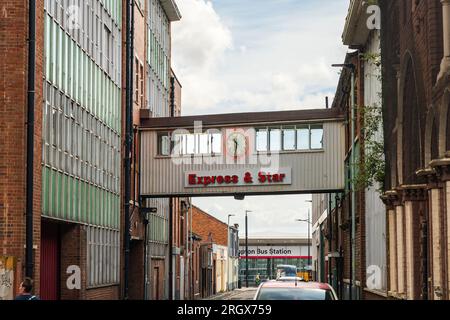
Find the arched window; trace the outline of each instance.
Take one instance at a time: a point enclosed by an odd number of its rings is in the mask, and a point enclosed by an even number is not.
[[[415,172],[422,167],[423,160],[422,135],[423,130],[420,119],[422,115],[421,112],[422,111],[419,105],[414,68],[411,57],[409,58],[404,79],[405,79],[403,95],[403,108],[402,112],[403,120],[403,129],[402,140],[403,147],[402,151],[403,157],[403,183],[410,184],[417,183],[417,178]]]
[[[447,102],[446,111],[446,116],[447,114],[446,121],[446,136],[445,134],[446,142],[446,151],[449,151],[450,149],[450,99],[448,99],[449,101]]]
[[[439,128],[438,117],[435,115],[433,119],[432,131],[431,138],[431,158],[432,160],[440,158],[439,157]]]

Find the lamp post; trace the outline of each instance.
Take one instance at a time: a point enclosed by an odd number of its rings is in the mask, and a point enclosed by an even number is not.
[[[231,241],[230,223],[230,217],[232,217],[236,215],[234,214],[228,214],[227,225],[227,230],[228,248],[228,261],[230,261],[231,257],[230,243]],[[227,280],[228,284],[227,285],[227,289],[230,290],[230,271],[229,269],[230,263],[228,263],[227,268]]]
[[[307,219],[297,219],[294,221],[300,222],[304,222],[308,223],[308,252],[307,267],[309,268],[311,264],[311,252],[310,254],[311,246],[311,229],[312,223],[310,215],[311,215],[310,210],[310,208],[308,208],[308,214]],[[305,200],[305,202],[309,202],[312,203],[312,200]]]
[[[355,265],[356,252],[355,248],[356,224],[356,214],[355,210],[356,202],[356,194],[354,188],[353,183],[349,182],[349,187],[351,195],[351,222],[349,248],[350,254],[349,256],[350,260],[349,264],[350,270],[349,300],[353,300],[353,287],[356,280]],[[352,63],[346,63],[342,64],[333,64],[332,67],[339,67],[350,70],[351,74],[351,89],[350,96],[351,100],[350,104],[351,112],[351,141],[351,149],[350,160],[353,165],[355,162],[355,126],[356,118],[355,91],[355,84],[356,66]],[[349,181],[351,181],[354,177],[354,170],[349,169],[350,178]]]
[[[247,289],[249,287],[248,284],[248,213],[253,212],[250,210],[246,210],[245,213],[245,230],[246,236],[245,241],[246,259],[246,273],[245,275],[246,285]]]
[[[228,216],[227,225],[229,229],[229,222],[230,224],[229,220],[230,222],[230,217],[232,217],[236,215],[234,214],[229,214]]]

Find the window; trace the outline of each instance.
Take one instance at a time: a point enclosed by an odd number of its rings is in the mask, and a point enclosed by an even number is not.
[[[295,129],[294,127],[292,128],[287,128],[283,129],[283,150],[295,150],[296,148],[296,136]]]
[[[118,231],[92,227],[87,227],[87,247],[88,287],[91,287],[110,284],[116,284],[119,280],[119,251],[120,235]]]
[[[261,152],[268,151],[268,138],[267,129],[258,129],[256,133],[256,147],[258,152]]]
[[[310,125],[307,124],[303,125],[282,127],[260,128],[256,130],[256,152],[277,151],[292,151],[296,150],[300,151],[319,150],[323,148],[323,124],[312,124]]]
[[[322,149],[323,147],[323,126],[321,125],[312,125],[310,126],[311,144],[311,149]]]
[[[270,129],[270,151],[281,151],[281,129]]]
[[[170,137],[167,133],[158,135],[158,154],[161,155],[170,155],[170,150],[173,149],[173,154],[178,155],[191,155],[195,154],[198,155],[202,154],[203,155],[218,154],[222,152],[222,134],[218,132],[208,132],[200,134],[176,134],[173,138],[173,146],[166,142],[165,143],[166,137]],[[162,149],[166,144],[169,148],[166,154],[163,153],[164,149]]]
[[[222,134],[220,133],[212,133],[211,135],[210,133],[211,147],[211,153],[214,154],[220,154],[222,151]]]
[[[199,135],[198,136],[198,142],[197,153],[204,154],[208,154],[210,151],[210,143],[208,134],[201,134]]]
[[[137,105],[139,102],[139,94],[140,90],[139,88],[140,84],[139,73],[140,69],[139,68],[139,61],[136,57],[135,62],[134,73],[135,77],[134,84],[135,86],[134,101]]]
[[[162,156],[169,156],[170,154],[171,148],[171,144],[170,137],[168,133],[162,133],[158,134],[158,154]]]
[[[299,126],[301,127],[297,127],[297,150],[308,150],[310,149],[309,138],[309,126]]]
[[[144,100],[144,68],[142,64],[140,64],[140,107],[143,108],[145,107]]]

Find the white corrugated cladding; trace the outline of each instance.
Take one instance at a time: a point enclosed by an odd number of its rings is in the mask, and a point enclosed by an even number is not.
[[[344,189],[344,179],[345,135],[343,121],[330,121],[323,123],[323,150],[318,151],[284,152],[279,153],[279,167],[292,168],[292,185],[207,187],[203,188],[185,188],[185,173],[193,171],[208,171],[212,174],[226,170],[241,171],[251,169],[260,169],[262,165],[224,164],[189,164],[177,164],[169,157],[157,157],[157,132],[152,130],[141,131],[141,195],[149,197],[158,197],[183,195],[188,196],[225,195],[240,193],[248,194],[275,193],[301,193],[340,190]]]
[[[369,188],[365,190],[366,231],[366,267],[376,266],[380,268],[382,279],[381,283],[382,287],[381,289],[385,289],[387,284],[386,240],[386,208],[380,198],[380,193],[376,190],[378,186]],[[379,78],[381,69],[374,64],[373,61],[367,61],[364,66],[365,73],[364,90],[365,106],[373,106],[376,104],[381,107],[381,82]],[[380,33],[377,31],[371,33],[368,43],[367,53],[380,53]],[[377,141],[383,141],[382,129],[381,126],[376,134]]]

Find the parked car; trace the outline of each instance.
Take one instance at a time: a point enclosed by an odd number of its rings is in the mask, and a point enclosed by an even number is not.
[[[279,278],[275,280],[277,281],[290,282],[292,282],[298,281],[302,282],[306,280],[302,277],[286,276],[282,277]]]
[[[313,282],[293,281],[272,281],[263,283],[260,285],[255,295],[254,300],[338,300],[337,296],[333,288],[329,284]]]
[[[277,271],[276,276],[277,278],[284,277],[293,277],[297,276],[297,267],[294,265],[277,265],[276,268]]]

